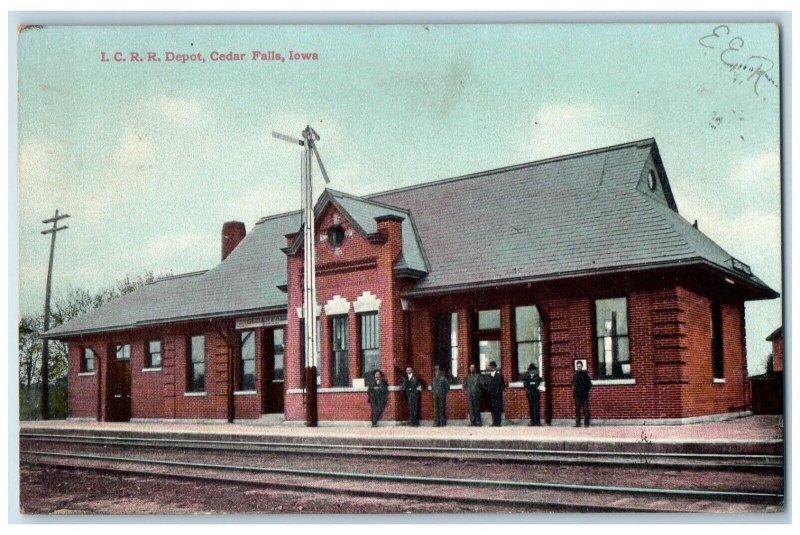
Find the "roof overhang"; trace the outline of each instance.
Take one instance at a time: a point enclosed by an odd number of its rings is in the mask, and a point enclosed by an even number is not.
[[[59,340],[84,336],[121,332],[147,328],[159,325],[178,325],[203,321],[225,320],[261,314],[278,313],[288,310],[288,305],[280,305],[271,307],[254,309],[232,311],[219,313],[150,320],[131,324],[107,327],[103,328],[83,329],[54,333],[50,331],[41,335],[40,339]]]
[[[689,267],[693,266],[712,271],[717,276],[721,275],[737,284],[745,293],[745,300],[760,300],[777,298],[781,295],[762,283],[753,281],[732,270],[727,269],[700,257],[696,257],[678,261],[660,262],[597,269],[597,268],[567,272],[555,273],[526,277],[517,277],[485,281],[476,281],[444,286],[425,288],[415,288],[402,294],[407,297],[420,297],[512,286],[522,284],[547,282],[583,278],[598,275],[608,275],[658,270],[664,270]]]

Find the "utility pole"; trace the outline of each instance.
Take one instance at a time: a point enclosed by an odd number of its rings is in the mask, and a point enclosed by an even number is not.
[[[319,342],[316,324],[316,296],[314,210],[313,201],[312,153],[316,160],[326,184],[331,182],[315,144],[321,137],[308,125],[302,132],[302,140],[272,131],[272,137],[304,147],[301,160],[301,192],[303,199],[304,227],[304,274],[303,307],[305,342],[306,427],[314,427],[318,426],[317,382],[317,362],[316,349]]]
[[[46,285],[43,333],[48,331],[50,327],[50,310],[51,284],[56,232],[69,228],[66,225],[59,227],[58,222],[59,220],[70,217],[68,214],[60,214],[56,208],[54,217],[41,221],[45,224],[52,223],[52,228],[41,232],[42,235],[51,234],[51,242]],[[43,338],[43,343],[41,369],[41,402],[40,407],[42,420],[49,419],[49,342],[47,338]]]

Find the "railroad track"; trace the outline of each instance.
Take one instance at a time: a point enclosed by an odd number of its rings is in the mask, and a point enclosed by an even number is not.
[[[783,472],[783,455],[755,454],[723,454],[641,452],[618,452],[542,449],[521,449],[469,447],[391,446],[387,445],[314,443],[297,443],[233,440],[143,437],[102,436],[70,434],[24,433],[19,435],[21,440],[47,443],[163,449],[179,448],[195,450],[292,455],[311,455],[344,457],[383,458],[417,460],[422,453],[428,458],[519,464],[546,464],[596,466],[645,466],[655,468],[694,470],[714,469],[761,473],[772,473]]]
[[[333,470],[321,470],[220,463],[206,463],[91,453],[70,453],[49,451],[21,450],[21,464],[50,466],[65,470],[90,470],[94,472],[187,479],[202,482],[229,483],[260,486],[302,492],[344,494],[391,499],[468,503],[488,507],[502,507],[522,510],[647,512],[690,511],[705,512],[725,510],[726,504],[744,504],[744,511],[780,510],[783,506],[783,494],[778,492],[760,492],[733,490],[595,485],[520,480],[459,478]],[[493,489],[489,496],[486,489]]]

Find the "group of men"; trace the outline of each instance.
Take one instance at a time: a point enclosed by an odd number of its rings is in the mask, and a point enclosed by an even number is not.
[[[492,419],[492,426],[501,426],[504,407],[503,393],[507,385],[495,361],[490,361],[488,374],[479,373],[474,364],[469,366],[469,373],[464,384],[468,399],[470,421],[469,426],[482,426],[481,403],[484,391],[489,396]],[[580,427],[581,413],[588,428],[590,420],[588,399],[592,384],[588,373],[584,370],[581,362],[577,361],[572,383],[576,410],[576,426]],[[409,422],[410,426],[419,426],[420,418],[420,405],[423,383],[412,367],[407,367],[402,380],[402,387],[408,404]],[[434,402],[434,427],[441,427],[447,425],[446,408],[447,396],[450,390],[450,378],[436,365],[431,385]],[[535,365],[531,364],[521,378],[528,400],[530,421],[528,426],[540,426],[540,387],[543,381]],[[376,427],[385,408],[388,397],[388,384],[381,370],[376,370],[368,387],[368,398],[371,408],[372,427]]]

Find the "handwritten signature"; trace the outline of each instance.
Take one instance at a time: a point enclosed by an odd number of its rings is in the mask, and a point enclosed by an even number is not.
[[[763,81],[777,88],[778,86],[774,78],[767,73],[775,67],[775,62],[768,58],[760,55],[750,55],[745,59],[741,59],[747,52],[743,50],[745,46],[745,40],[739,36],[731,36],[731,31],[729,26],[723,24],[715,27],[710,34],[705,35],[698,40],[699,44],[706,48],[718,50],[725,47],[719,54],[719,60],[732,71],[743,71],[749,74],[745,80],[752,80],[754,93],[760,97],[759,84]],[[724,40],[729,40],[726,45]]]

